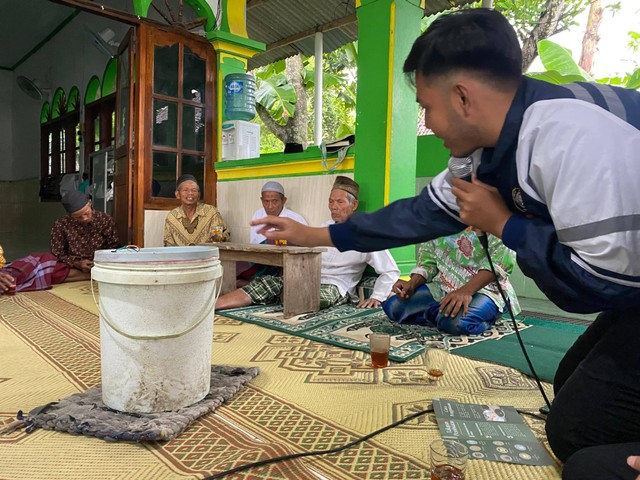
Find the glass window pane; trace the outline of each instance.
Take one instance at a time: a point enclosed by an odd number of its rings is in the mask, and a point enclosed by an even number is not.
[[[117,146],[124,146],[127,142],[129,114],[129,103],[130,87],[129,82],[130,78],[129,65],[129,46],[122,51],[118,58],[118,90],[117,97],[118,105],[116,109],[120,119],[119,125],[120,129],[117,135]],[[115,132],[115,111],[112,122],[112,131]]]
[[[196,101],[204,104],[205,100],[206,66],[206,61],[193,52],[186,45],[184,48],[183,71],[183,99]]]
[[[177,147],[177,104],[160,100],[154,100],[154,113],[153,136],[153,144],[157,145],[173,147]]]
[[[94,143],[99,143],[100,139],[100,118],[99,116],[94,119]]]
[[[202,191],[204,188],[204,156],[186,155],[182,155],[182,159],[181,170],[182,174],[191,174],[196,178]]]
[[[154,151],[152,157],[153,161],[152,180],[152,197],[175,198],[175,191],[177,177],[176,173],[177,159],[177,154],[173,153],[159,152]]]
[[[179,44],[175,44],[170,46],[155,46],[154,49],[155,54],[154,59],[154,76],[153,93],[174,97],[178,97],[178,66]]]
[[[204,123],[204,109],[190,106],[183,106],[182,127],[182,150],[193,150],[204,151],[204,138],[205,134]]]

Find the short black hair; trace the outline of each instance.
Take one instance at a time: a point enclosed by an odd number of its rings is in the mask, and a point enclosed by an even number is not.
[[[448,74],[458,70],[470,70],[492,82],[513,84],[519,82],[522,72],[522,51],[515,31],[504,16],[495,10],[482,8],[460,10],[440,16],[427,29],[414,43],[403,67],[404,72],[408,74],[419,74],[426,78],[431,78]]]

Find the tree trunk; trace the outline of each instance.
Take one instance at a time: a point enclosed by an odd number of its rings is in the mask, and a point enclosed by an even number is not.
[[[304,66],[301,54],[298,54],[285,60],[285,75],[288,81],[293,87],[297,96],[295,107],[294,115],[288,118],[285,125],[281,125],[273,119],[268,111],[261,104],[256,104],[256,111],[268,129],[281,141],[286,145],[288,143],[297,143],[302,145],[303,149],[307,149],[308,125],[308,111],[307,107],[308,97],[304,84],[303,75]]]
[[[579,64],[587,73],[591,74],[593,66],[594,56],[597,50],[597,46],[600,39],[599,30],[603,15],[603,9],[600,0],[591,0],[586,30],[582,42],[582,50]]]
[[[296,92],[297,98],[294,115],[289,118],[285,127],[286,133],[285,135],[286,139],[280,139],[285,143],[297,143],[302,145],[303,149],[307,149],[308,125],[309,117],[307,108],[308,98],[307,92],[304,85],[303,74],[304,67],[301,53],[286,59],[285,75]]]
[[[547,0],[545,8],[541,14],[539,21],[528,36],[523,42],[522,50],[523,54],[522,63],[522,67],[523,71],[527,71],[529,67],[537,55],[537,45],[540,40],[548,38],[559,31],[558,27],[565,5],[565,0]]]

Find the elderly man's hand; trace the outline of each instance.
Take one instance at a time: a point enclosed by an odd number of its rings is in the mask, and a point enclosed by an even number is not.
[[[357,306],[357,308],[379,308],[381,304],[382,303],[378,300],[370,297],[370,298],[364,300],[360,302]]]
[[[75,262],[74,261],[73,267],[83,272],[84,273],[88,273],[90,272],[92,267],[93,267],[93,261],[90,259],[82,259]]]
[[[290,243],[301,246],[313,247],[314,246],[333,246],[329,233],[328,228],[324,227],[320,228],[306,226],[289,218],[285,217],[268,216],[251,221],[251,226],[261,226],[256,233],[263,235],[270,240],[286,240]]]
[[[497,190],[497,189],[474,178],[472,183],[461,179],[455,178],[452,181],[452,192],[456,199],[460,212],[460,217],[464,223],[471,226],[492,234],[502,239],[502,233],[504,226],[511,216],[512,212],[508,208]]]
[[[15,284],[15,280],[14,277],[4,272],[0,272],[0,291],[5,292],[9,289],[9,287]]]

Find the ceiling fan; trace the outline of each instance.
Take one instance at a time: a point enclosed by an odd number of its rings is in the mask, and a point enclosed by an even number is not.
[[[97,32],[85,26],[88,33],[92,40],[93,45],[104,54],[111,58],[117,57],[117,50],[120,43],[113,40],[115,36],[115,32],[109,28],[106,28],[100,32]]]
[[[32,98],[36,100],[41,100],[49,97],[49,89],[45,88],[39,87],[35,81],[25,76],[20,75],[15,79],[20,89],[27,95]]]

